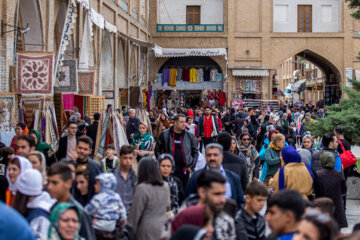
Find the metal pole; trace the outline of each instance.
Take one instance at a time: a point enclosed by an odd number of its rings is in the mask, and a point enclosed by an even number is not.
[[[14,54],[13,59],[13,65],[15,66],[17,61],[16,54],[17,43],[18,33],[18,24],[19,14],[20,0],[18,0],[17,5],[16,23],[15,30],[16,28],[15,37],[14,43],[13,56]]]

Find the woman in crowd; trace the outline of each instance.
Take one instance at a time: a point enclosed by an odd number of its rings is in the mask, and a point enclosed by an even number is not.
[[[255,141],[255,137],[257,133],[259,127],[259,123],[257,122],[256,117],[255,115],[251,115],[250,118],[250,122],[247,127],[248,128],[248,132],[249,132],[252,139],[251,142],[254,142]]]
[[[189,117],[187,117],[186,120],[186,126],[189,131],[194,134],[195,137],[197,137],[197,127],[194,123],[193,125],[193,118]]]
[[[336,224],[332,218],[326,215],[321,213],[314,209],[310,209],[305,215],[299,224],[296,232],[292,240],[333,240],[337,239]]]
[[[282,160],[282,155],[281,150],[284,148],[285,144],[285,136],[281,134],[276,134],[273,139],[270,143],[270,145],[266,151],[265,156],[265,160],[267,164],[267,170],[266,174],[265,183],[268,184],[270,179],[274,176],[278,169],[283,165]]]
[[[51,213],[50,218],[50,226],[48,234],[48,240],[84,240],[79,235],[80,224],[81,214],[80,210],[72,203],[64,202],[65,203],[60,203],[55,206]]]
[[[85,170],[80,170],[76,171],[76,187],[79,191],[80,193],[81,194],[76,196],[76,200],[83,206],[90,202],[91,198],[90,200],[88,196],[89,176],[89,170],[87,169],[83,169]]]
[[[238,144],[235,136],[232,136],[232,140],[230,150],[230,152],[236,155],[239,155],[240,152]]]
[[[181,227],[185,225],[191,225],[203,228],[206,232],[207,233],[205,238],[204,239],[208,240],[212,239],[212,236],[214,232],[213,221],[213,214],[209,208],[205,205],[194,205],[196,206],[191,206],[180,212],[174,219],[171,224],[171,231],[173,235],[180,227]]]
[[[135,191],[132,205],[131,206],[128,218],[128,222],[133,226],[137,239],[138,240],[158,240],[161,234],[162,228],[167,219],[166,216],[166,207],[168,204],[169,188],[167,184],[164,184],[157,162],[150,158],[145,158],[139,163],[138,174],[138,182]]]
[[[42,175],[43,182],[43,186],[45,187],[47,183],[46,164],[45,156],[40,152],[38,151],[34,151],[27,155],[27,156],[28,159],[31,163],[34,169],[35,169],[39,170]]]
[[[315,149],[313,147],[314,138],[309,134],[307,135],[305,135],[302,139],[302,149],[307,149],[312,154],[314,153]]]
[[[43,182],[41,174],[38,170],[34,169],[27,169],[20,175],[17,181],[17,190],[15,198],[12,206],[16,210],[27,219],[37,239],[46,239],[47,234],[50,223],[49,218],[50,209],[56,201],[56,200],[51,199],[50,194],[43,190]]]
[[[15,130],[16,135],[13,137],[11,142],[10,147],[12,147],[14,150],[16,155],[17,151],[17,145],[16,140],[19,135],[25,135],[29,133],[29,131],[27,127],[24,123],[21,122],[17,124]]]
[[[258,153],[254,145],[251,144],[251,137],[250,133],[242,133],[240,136],[240,151],[245,157],[247,165],[249,177],[250,181],[254,178],[259,178],[259,162]]]
[[[15,156],[14,158],[10,160],[6,174],[6,177],[9,184],[8,188],[5,195],[6,201],[5,201],[7,205],[11,206],[15,197],[15,196],[17,189],[17,180],[20,174],[26,170],[32,168],[30,161],[23,157],[19,156]]]
[[[340,228],[348,227],[347,218],[346,220],[345,210],[342,199],[342,195],[346,194],[347,188],[345,179],[343,173],[338,171],[334,169],[335,165],[335,158],[334,154],[330,152],[325,151],[321,154],[320,158],[323,169],[316,172],[316,178],[314,184],[316,198],[323,197],[327,197],[333,200],[335,206],[335,210],[334,217],[337,221]]]
[[[132,139],[132,144],[136,147],[137,153],[137,155],[138,163],[142,158],[147,157],[151,157],[154,155],[155,141],[153,137],[150,133],[149,134],[148,128],[145,124],[141,122],[139,125],[139,132],[134,134],[134,136]]]
[[[162,113],[158,116],[160,117],[155,121],[155,124],[156,126],[154,135],[156,139],[158,139],[161,133],[161,132],[170,127],[170,122],[165,114],[166,113]]]
[[[182,183],[177,177],[173,176],[174,168],[175,170],[175,163],[173,157],[169,154],[161,154],[158,159],[160,172],[164,181],[168,183],[170,190],[171,210],[175,216],[177,214],[181,201],[182,203],[184,193]]]

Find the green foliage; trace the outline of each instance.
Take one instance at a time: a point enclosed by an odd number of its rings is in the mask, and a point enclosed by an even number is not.
[[[350,9],[356,9],[354,13],[353,13],[350,15],[356,19],[360,19],[360,0],[347,0],[345,1],[349,3],[349,5],[348,5]]]
[[[360,81],[352,80],[348,79],[353,85],[354,88],[344,87],[344,91],[348,94],[348,99],[341,99],[339,105],[328,106],[328,113],[327,117],[309,125],[306,130],[310,130],[315,136],[321,136],[327,132],[332,132],[336,126],[340,125],[344,128],[344,132],[345,138],[353,144],[360,144],[360,92],[358,91],[360,88]]]

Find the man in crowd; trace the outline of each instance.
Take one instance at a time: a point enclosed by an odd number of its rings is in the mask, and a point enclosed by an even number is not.
[[[325,151],[328,151],[335,155],[335,165],[334,169],[340,171],[342,171],[341,159],[337,151],[338,145],[337,137],[336,137],[334,133],[325,133],[323,136],[322,141],[323,149],[312,154],[312,170],[315,172],[320,170],[323,169],[321,163],[320,158],[321,154]]]
[[[185,187],[189,178],[189,174],[194,170],[198,157],[198,143],[194,135],[189,131],[185,129],[186,125],[186,119],[185,115],[181,114],[177,114],[174,118],[174,125],[170,128],[163,131],[157,141],[155,149],[156,158],[163,153],[167,153],[171,154],[174,158],[175,162],[175,168],[174,175],[180,179]]]
[[[133,145],[123,145],[120,150],[120,165],[114,170],[114,174],[117,180],[117,184],[115,192],[116,192],[120,195],[127,212],[128,213],[130,209],[133,199],[134,192],[135,190],[135,186],[137,179],[135,172],[132,168],[133,161],[136,159],[135,153],[135,149]]]
[[[291,240],[293,236],[297,230],[298,223],[300,222],[301,218],[305,211],[305,203],[301,195],[297,192],[293,190],[283,190],[273,195],[272,195],[268,202],[268,208],[265,218],[272,232],[272,234],[267,238],[271,240],[273,239],[284,240]]]
[[[205,168],[197,171],[193,174],[187,185],[186,190],[186,194],[185,192],[186,197],[193,193],[196,193],[198,188],[197,183],[197,179],[202,172],[206,170],[212,169],[217,171],[221,173],[227,180],[225,185],[226,187],[225,197],[228,199],[232,198],[236,202],[239,207],[245,202],[239,176],[233,172],[225,169],[222,165],[223,159],[223,147],[218,144],[214,143],[210,144],[206,147],[206,164]]]
[[[28,135],[21,135],[16,138],[17,145],[17,154],[24,157],[28,157],[26,156],[31,152],[35,150],[35,140],[32,136]]]
[[[75,151],[75,148],[77,140],[77,135],[76,137],[77,129],[77,123],[73,121],[69,121],[66,126],[67,130],[67,135],[60,138],[59,143],[59,149],[57,152],[57,159],[60,160],[63,158],[73,158],[71,157]]]
[[[231,132],[233,129],[235,119],[233,114],[231,112],[231,108],[227,108],[226,110],[226,114],[225,115],[222,119],[223,124],[225,131],[231,134]]]
[[[94,122],[87,128],[86,135],[90,137],[92,139],[93,143],[96,143],[96,140],[99,123],[100,117],[101,116],[100,113],[95,113],[94,116]],[[91,155],[93,156],[95,148],[93,148],[92,153]]]
[[[92,220],[90,216],[84,209],[79,202],[78,203],[70,193],[72,186],[73,182],[71,169],[67,165],[63,163],[54,163],[49,169],[47,174],[48,180],[47,190],[51,196],[53,198],[57,200],[56,204],[64,202],[74,203],[81,212],[81,221],[80,236],[86,239],[95,240],[95,233],[92,227]]]
[[[89,202],[95,193],[95,189],[94,186],[96,182],[95,177],[102,172],[102,169],[100,164],[91,158],[89,157],[92,151],[93,143],[91,139],[87,136],[81,136],[77,141],[76,147],[75,148],[75,152],[72,154],[71,159],[77,162],[77,169],[88,169],[89,173],[88,193],[87,198],[87,202]],[[82,196],[81,195],[80,191],[76,188],[74,192],[74,195],[76,199],[80,198]]]
[[[126,132],[128,141],[131,142],[132,138],[133,138],[134,134],[138,132],[140,121],[135,115],[135,109],[129,109],[128,111],[128,115],[129,119],[126,124]]]
[[[197,179],[197,192],[196,196],[191,197],[192,199],[188,201],[186,199],[182,207],[182,211],[187,207],[191,206],[204,204],[208,206],[210,210],[212,215],[214,216],[213,223],[215,230],[213,234],[213,239],[235,239],[235,228],[234,219],[228,215],[223,211],[226,201],[225,195],[226,191],[226,178],[219,172],[215,170],[205,170],[200,173]]]
[[[211,109],[209,106],[205,107],[204,112],[205,114],[200,118],[198,126],[198,140],[203,142],[205,149],[208,144],[217,142],[216,141],[216,136],[218,135],[219,131],[219,127],[215,116],[211,115]]]
[[[244,156],[242,154],[240,155],[236,155],[230,152],[231,145],[232,141],[232,138],[230,134],[226,132],[223,132],[219,134],[217,138],[217,142],[222,146],[224,150],[223,155],[223,160],[222,164],[224,168],[237,174],[240,178],[243,191],[245,190],[247,185],[249,181],[249,179],[246,160]]]
[[[264,218],[259,213],[263,208],[268,197],[269,192],[267,186],[263,183],[259,181],[255,180],[248,184],[245,191],[246,197],[246,201],[245,206],[238,211],[235,218],[236,230],[237,240],[245,240],[247,239],[252,240],[261,240],[266,239],[265,233],[266,231],[266,224]]]

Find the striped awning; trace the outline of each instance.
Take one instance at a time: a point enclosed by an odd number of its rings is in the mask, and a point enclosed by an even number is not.
[[[243,69],[239,70],[232,70],[232,74],[233,76],[248,77],[268,77],[269,75],[269,74],[268,70],[258,69]]]

